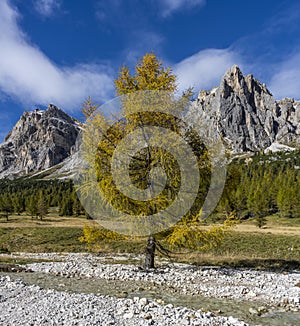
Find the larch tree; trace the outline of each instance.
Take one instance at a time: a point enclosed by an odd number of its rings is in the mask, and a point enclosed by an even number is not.
[[[98,114],[91,120],[84,133],[83,142],[85,149],[85,159],[90,162],[93,171],[88,170],[87,174],[96,174],[97,184],[87,184],[81,185],[81,192],[92,205],[103,205],[104,210],[109,206],[122,213],[121,220],[131,216],[136,220],[129,220],[133,228],[145,228],[144,235],[149,227],[145,265],[145,269],[154,268],[154,261],[155,249],[163,249],[156,239],[152,219],[148,218],[165,210],[177,200],[183,181],[182,171],[175,154],[167,149],[171,147],[177,147],[180,154],[186,159],[185,163],[191,171],[196,170],[200,177],[201,182],[197,184],[194,197],[188,210],[183,213],[181,221],[176,220],[176,213],[170,213],[166,220],[157,222],[159,226],[166,225],[165,229],[157,227],[160,231],[168,229],[165,239],[170,245],[201,249],[219,244],[224,234],[224,230],[228,224],[220,227],[215,227],[208,231],[201,229],[199,222],[202,206],[209,188],[211,169],[208,151],[198,135],[179,118],[186,114],[192,93],[190,88],[180,97],[175,99],[174,94],[177,89],[176,78],[170,67],[166,69],[154,53],[147,53],[136,65],[133,76],[127,66],[121,67],[118,78],[115,80],[116,92],[120,96],[122,118],[112,124],[103,114]],[[120,189],[120,184],[116,186],[115,175],[127,181],[123,184],[125,191],[132,185],[136,192],[143,191],[148,191],[148,197],[138,200],[123,193]],[[168,137],[157,136],[158,144],[153,145],[147,132],[148,127],[156,131],[160,128],[171,131],[175,136],[171,143]],[[112,161],[116,156],[116,147],[123,147],[123,139],[127,139],[123,152],[116,160],[116,171],[114,177],[112,171]],[[100,188],[105,199],[104,203],[90,196],[93,189]],[[186,142],[193,153],[194,160],[189,161],[189,156],[181,148]],[[154,178],[158,167],[163,170],[165,179]],[[89,230],[85,229],[85,236],[88,241],[98,238],[89,234]],[[97,138],[96,133],[100,134],[100,141],[96,144],[97,150],[92,149]],[[123,165],[128,167],[128,178],[124,178]],[[136,129],[140,130],[131,139],[129,134],[134,133]],[[139,150],[131,151],[135,146],[140,146]],[[110,224],[115,227],[117,219]],[[156,187],[162,190],[156,193]],[[130,162],[125,160],[130,156]],[[186,205],[182,200],[181,205]],[[186,190],[188,196],[190,190]]]
[[[88,96],[88,98],[83,102],[81,110],[85,118],[86,119],[90,118],[97,110],[99,108],[99,104],[93,102],[90,96]]]

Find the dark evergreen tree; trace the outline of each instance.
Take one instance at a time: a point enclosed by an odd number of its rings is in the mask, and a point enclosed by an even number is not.
[[[39,197],[37,204],[37,209],[38,215],[41,220],[43,220],[48,213],[48,207],[47,202],[43,193],[41,191]]]

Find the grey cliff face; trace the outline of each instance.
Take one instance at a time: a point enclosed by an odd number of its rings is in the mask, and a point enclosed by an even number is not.
[[[205,132],[209,133],[211,129],[217,130],[226,144],[233,153],[252,152],[259,151],[268,147],[275,142],[287,145],[296,146],[300,146],[300,102],[297,102],[292,99],[285,99],[281,101],[276,101],[265,85],[256,80],[252,75],[243,76],[238,66],[234,66],[228,70],[222,79],[220,86],[210,91],[201,91],[196,101],[192,103],[191,109],[188,118],[191,123],[196,118],[201,119],[208,130]]]
[[[25,112],[12,130],[8,135],[5,140],[0,146],[0,178],[16,175],[21,175],[47,169],[60,163],[68,157],[69,157],[74,146],[79,132],[79,127],[72,118],[54,105],[50,105],[46,111],[36,110],[32,112]]]
[[[282,144],[295,148],[300,148],[300,103],[292,99],[284,99],[277,102],[268,89],[251,75],[243,76],[238,66],[234,66],[224,74],[219,86],[209,91],[200,91],[197,100],[192,102],[187,118],[187,123],[199,125],[199,120],[202,127],[198,131],[203,138],[210,140],[216,135],[220,135],[227,148],[234,154],[259,151],[271,148],[282,148]],[[78,152],[79,146],[76,142],[81,128],[74,119],[53,105],[49,105],[46,111],[36,110],[32,112],[25,112],[6,138],[4,143],[0,144],[0,178],[21,176],[29,173],[42,171],[57,165],[56,171],[52,173],[55,178],[63,175],[70,177],[75,174],[76,167],[83,165]]]

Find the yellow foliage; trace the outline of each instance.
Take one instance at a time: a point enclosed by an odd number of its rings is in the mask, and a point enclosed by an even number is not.
[[[135,68],[135,75],[131,76],[129,69],[126,65],[122,67],[119,73],[118,79],[115,80],[115,84],[117,92],[117,95],[122,95],[142,90],[161,90],[165,91],[174,92],[177,88],[176,83],[176,76],[172,72],[170,68],[164,68],[162,62],[158,59],[154,53],[146,53],[142,59],[138,62]]]
[[[95,113],[99,107],[99,104],[93,102],[90,96],[89,96],[82,105],[82,106],[81,110],[85,117],[87,119]]]
[[[192,149],[196,160],[185,162],[186,171],[190,171],[195,167],[199,172],[201,183],[193,205],[183,218],[182,223],[176,226],[167,240],[171,245],[196,249],[217,246],[223,238],[226,225],[219,227],[213,227],[208,230],[202,230],[197,223],[199,211],[205,199],[210,180],[211,170],[210,155],[200,138],[193,130],[188,130],[179,117],[187,112],[189,99],[193,95],[190,88],[178,100],[173,96],[176,89],[176,76],[171,73],[171,68],[164,68],[162,64],[153,53],[147,53],[135,67],[135,74],[131,75],[128,67],[121,68],[118,78],[115,82],[117,94],[123,96],[121,100],[122,118],[116,122],[110,121],[101,114],[94,115],[87,125],[83,140],[86,151],[84,157],[91,167],[88,173],[95,174],[95,182],[82,185],[80,190],[86,198],[100,189],[102,195],[105,199],[104,203],[95,200],[92,204],[98,207],[102,215],[101,205],[107,205],[120,212],[127,218],[126,214],[137,218],[156,214],[168,207],[175,201],[180,190],[181,181],[181,170],[175,156],[167,152],[170,145],[174,148],[178,147],[180,154],[186,153],[182,147],[182,138]],[[131,156],[128,167],[129,181],[122,176],[126,181],[126,188],[132,184],[138,189],[145,190],[149,189],[149,199],[136,200],[122,193],[114,181],[111,162],[114,157],[117,166],[127,166],[127,156]],[[93,245],[99,241],[120,239],[117,233],[99,228],[85,226],[80,241]],[[160,146],[149,145],[148,137],[145,132],[148,126],[169,130],[176,134],[171,145],[169,137],[157,137]],[[122,148],[122,141],[134,130],[141,130],[134,139],[128,138],[124,151],[118,150],[124,155],[114,156],[116,147]],[[152,197],[154,187],[149,187],[152,178],[164,190]],[[154,178],[152,174],[158,167],[163,170],[166,180],[164,185],[164,178]],[[86,106],[88,115],[95,109],[89,98]],[[135,147],[140,150],[134,152],[130,150]],[[173,222],[173,217],[171,213],[169,219]],[[231,222],[227,221],[228,227]]]
[[[223,224],[218,226],[212,226],[207,229],[200,225],[196,222],[192,223],[181,223],[175,226],[172,233],[165,239],[170,245],[174,247],[189,248],[195,250],[206,250],[219,247],[224,239],[227,231],[239,222],[235,214],[235,212],[231,212],[226,218]]]
[[[227,227],[232,227],[239,223],[240,223],[240,221],[238,217],[237,216],[235,211],[232,212],[228,214],[226,214],[226,217],[224,222],[224,226]]]
[[[207,230],[203,229],[200,225],[194,224],[180,224],[175,227],[173,231],[166,239],[169,244],[174,247],[185,248],[189,248],[195,250],[206,250],[213,247],[218,247],[221,243],[224,237],[225,230],[223,226],[214,226]]]
[[[79,240],[81,243],[85,243],[90,247],[97,247],[101,241],[106,241],[106,242],[119,240],[123,240],[126,238],[125,237],[113,231],[107,230],[97,225],[92,226],[86,225],[85,225],[83,229],[83,234],[80,238],[79,236]]]

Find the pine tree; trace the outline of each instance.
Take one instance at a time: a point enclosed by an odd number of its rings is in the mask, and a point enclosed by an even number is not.
[[[13,211],[13,205],[12,201],[11,196],[6,194],[7,195],[2,196],[0,203],[0,209],[4,214],[6,217],[7,222],[9,220],[9,216]]]
[[[291,218],[300,216],[300,177],[297,171],[290,170],[286,173],[281,175],[282,181],[278,192],[277,199],[277,205],[279,209],[281,216]]]
[[[73,214],[73,199],[72,199],[69,191],[67,191],[59,206],[59,215],[62,216],[72,216]]]
[[[43,220],[48,213],[48,206],[45,198],[43,193],[41,192],[40,191],[39,199],[37,203],[37,209],[38,215],[41,220]]]
[[[32,218],[37,216],[38,214],[38,204],[36,196],[30,196],[30,197],[26,206],[26,210],[29,215],[31,215]]]
[[[2,204],[2,209],[5,213],[10,214],[13,212],[13,204],[11,195],[4,195],[2,201],[3,199]]]
[[[13,201],[14,212],[18,214],[19,216],[25,209],[25,203],[24,199],[20,193],[17,193],[13,198],[12,203]]]
[[[81,203],[78,198],[76,194],[74,194],[73,197],[73,211],[76,217],[80,216],[82,213],[83,209]]]

